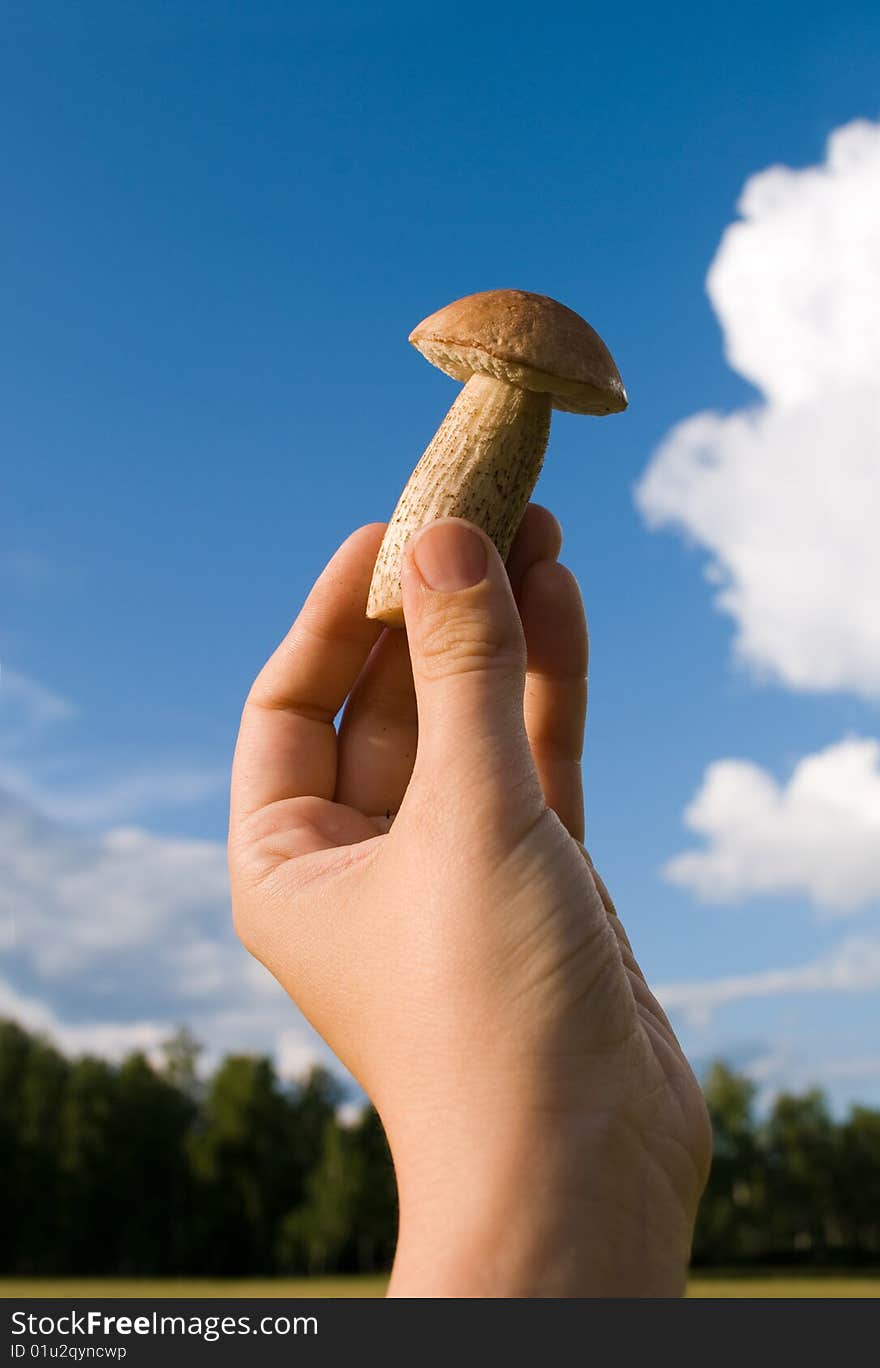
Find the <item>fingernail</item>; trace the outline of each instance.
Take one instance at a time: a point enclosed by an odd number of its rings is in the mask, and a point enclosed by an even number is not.
[[[477,584],[485,577],[487,568],[487,554],[485,544],[479,535],[462,523],[450,522],[429,525],[418,533],[413,548],[413,556],[421,576],[430,588],[446,592],[457,591]]]

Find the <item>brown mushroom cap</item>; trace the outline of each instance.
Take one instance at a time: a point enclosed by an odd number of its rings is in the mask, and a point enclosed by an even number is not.
[[[480,292],[455,301],[425,319],[411,332],[409,340],[429,361],[451,376],[465,383],[475,373],[486,374],[528,390],[550,393],[553,408],[580,414],[604,415],[621,411],[627,407],[627,396],[615,363],[601,338],[587,322],[569,308],[545,296],[513,289]]]

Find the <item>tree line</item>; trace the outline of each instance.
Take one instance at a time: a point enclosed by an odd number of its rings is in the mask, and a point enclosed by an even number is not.
[[[341,1086],[327,1071],[316,1069],[294,1085],[280,1080],[268,1058],[228,1055],[206,1079],[197,1070],[199,1046],[184,1029],[168,1039],[159,1065],[136,1052],[116,1066],[90,1056],[68,1059],[45,1039],[8,1020],[0,1023],[0,1270],[7,1275],[259,1276],[380,1271],[390,1267],[397,1232],[396,1192],[390,1154],[376,1112],[366,1107],[351,1125],[340,1119]],[[844,1121],[835,1121],[819,1092],[779,1096],[766,1116],[756,1120],[754,1084],[718,1062],[703,1083],[714,1127],[715,1156],[695,1235],[694,1263],[724,1265],[767,1263],[857,1264],[880,1261],[880,1112],[856,1106]]]
[[[387,1143],[375,1112],[368,1108],[352,1126],[339,1122],[340,1086],[328,1072],[316,1068],[296,1086],[281,1083],[268,1057],[227,1056],[206,1081],[197,1075],[198,1044],[183,1030],[167,1041],[159,1067],[137,1052],[117,1066],[89,1056],[69,1060],[44,1039],[7,1020],[0,1023],[0,1270],[9,1275],[258,1276],[382,1270],[390,1266],[396,1235],[396,1189]]]
[[[779,1094],[766,1116],[757,1122],[754,1110],[756,1086],[718,1061],[702,1083],[713,1125],[713,1160],[709,1183],[700,1207],[693,1251],[693,1263],[721,1265],[752,1264],[799,1264],[850,1266],[880,1263],[880,1111],[854,1105],[843,1121],[832,1118],[821,1090],[813,1089],[799,1095]]]

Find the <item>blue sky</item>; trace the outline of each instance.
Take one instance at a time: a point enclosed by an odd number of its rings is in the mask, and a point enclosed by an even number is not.
[[[589,845],[617,900],[647,974],[660,985],[695,1063],[723,1052],[769,1088],[822,1083],[838,1107],[855,1098],[879,1105],[880,821],[872,744],[880,734],[877,629],[864,609],[872,562],[864,510],[880,506],[871,400],[859,372],[861,309],[878,279],[857,269],[880,234],[874,142],[880,111],[880,17],[870,4],[604,7],[499,5],[423,7],[202,4],[3,5],[0,258],[3,262],[0,555],[0,814],[8,916],[0,1004],[77,1048],[147,1043],[169,1022],[189,1018],[215,1048],[277,1048],[284,1067],[301,1065],[315,1045],[306,1028],[234,945],[225,922],[222,858],[228,768],[243,694],[331,552],[355,525],[389,516],[404,480],[457,392],[405,342],[418,319],[460,295],[507,284],[552,295],[584,314],[610,345],[631,396],[627,414],[601,422],[557,414],[537,497],[561,517],[565,559],[581,581],[592,631],[591,706],[585,762]],[[713,764],[744,760],[785,788],[800,764],[825,752],[819,787],[854,776],[829,823],[809,779],[742,832],[755,808],[742,770],[723,770],[700,837],[683,820]],[[750,178],[779,164],[793,170],[756,192],[748,234],[719,248]],[[855,339],[855,370],[809,352],[812,336]],[[677,425],[701,412],[719,416],[699,432],[702,466]],[[663,875],[670,860],[710,845],[716,863]],[[837,859],[854,871],[844,897],[821,876]],[[815,421],[805,374],[832,393]],[[828,136],[860,123],[831,168]],[[701,477],[717,462],[721,514]],[[709,566],[734,595],[721,610]],[[830,531],[816,533],[816,509],[834,508]],[[828,166],[814,195],[805,168]],[[792,564],[805,591],[783,592]]]

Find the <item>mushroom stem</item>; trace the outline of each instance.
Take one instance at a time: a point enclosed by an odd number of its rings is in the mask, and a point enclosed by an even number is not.
[[[404,547],[413,533],[428,522],[447,516],[465,518],[485,531],[505,560],[540,473],[549,436],[551,412],[551,395],[526,390],[486,375],[474,374],[467,382],[415,468],[397,504],[378,553],[368,599],[367,616],[393,627],[404,627],[400,573]]]

